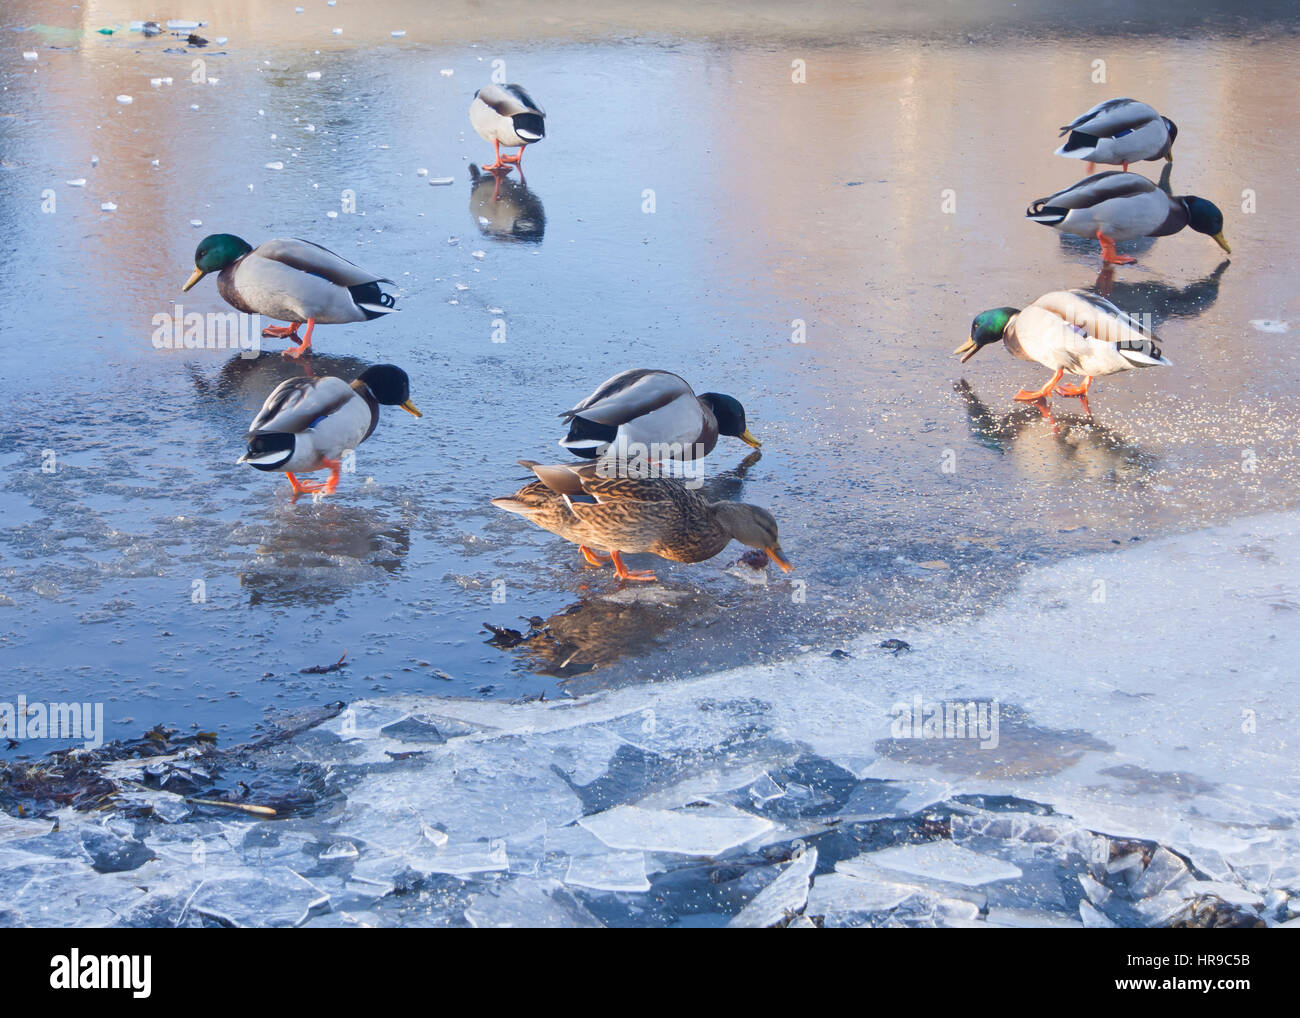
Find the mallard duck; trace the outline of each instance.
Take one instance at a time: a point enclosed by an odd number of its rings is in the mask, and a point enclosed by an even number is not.
[[[299,345],[281,353],[294,358],[310,352],[314,325],[368,321],[396,311],[393,297],[382,291],[380,284],[393,281],[373,274],[319,245],[299,239],[273,239],[253,249],[244,239],[228,234],[214,234],[203,239],[196,250],[194,271],[182,290],[188,291],[209,273],[218,272],[218,289],[224,300],[239,311],[289,322],[288,326],[267,326],[262,336],[293,339]],[[300,340],[296,329],[305,322],[308,330]]]
[[[1094,378],[1134,368],[1170,364],[1155,343],[1154,337],[1140,322],[1104,298],[1082,290],[1048,292],[1023,310],[1007,306],[984,311],[973,319],[970,338],[956,350],[963,364],[985,346],[1001,340],[1013,356],[1040,364],[1054,371],[1052,378],[1039,390],[1021,390],[1012,398],[1024,402],[1045,401],[1050,394],[1081,398],[1087,410],[1087,395]],[[1058,386],[1065,372],[1085,377],[1081,385]]]
[[[523,516],[538,526],[576,544],[589,564],[598,566],[611,559],[618,577],[625,580],[654,581],[653,572],[628,570],[621,557],[622,553],[651,553],[675,562],[700,562],[716,556],[733,538],[751,547],[762,549],[786,573],[793,568],[779,545],[777,522],[767,510],[752,505],[727,501],[710,502],[682,482],[669,478],[602,477],[599,464],[545,466],[534,461],[520,460],[539,477],[511,496],[491,499],[494,506]]]
[[[1121,165],[1126,172],[1130,163],[1164,158],[1172,163],[1172,146],[1177,136],[1177,126],[1146,103],[1127,98],[1114,98],[1099,104],[1060,129],[1060,136],[1070,135],[1054,154],[1089,161],[1089,173],[1093,164]]]
[[[522,176],[522,152],[526,146],[545,138],[545,113],[521,86],[516,84],[497,85],[491,84],[477,91],[469,111],[471,124],[482,139],[494,143],[497,161],[482,168],[486,170],[499,170],[510,164],[518,166]],[[500,151],[501,145],[520,150],[515,156],[503,156]]]
[[[343,452],[355,449],[372,434],[378,423],[380,405],[399,406],[417,418],[423,416],[410,399],[408,374],[390,363],[368,367],[350,384],[335,376],[289,378],[274,389],[249,427],[247,452],[236,461],[264,471],[285,472],[296,495],[306,493],[334,493],[339,480]],[[319,484],[300,482],[294,473],[307,473],[325,468],[331,472],[327,480]]]
[[[1084,178],[1065,190],[1034,201],[1027,210],[1026,218],[1081,237],[1095,236],[1101,244],[1104,262],[1112,264],[1131,263],[1136,259],[1115,253],[1115,243],[1134,238],[1172,235],[1189,226],[1195,231],[1209,235],[1230,255],[1231,250],[1223,236],[1224,219],[1221,210],[1208,200],[1194,196],[1170,196],[1142,175],[1118,171],[1107,171]]]
[[[732,396],[710,392],[697,397],[688,383],[679,376],[662,370],[631,369],[610,378],[574,408],[559,415],[570,424],[568,435],[558,443],[580,457],[597,459],[613,449],[621,459],[645,458],[651,461],[690,460],[703,457],[713,450],[720,434],[735,437],[756,449],[762,443],[748,431],[744,407]]]

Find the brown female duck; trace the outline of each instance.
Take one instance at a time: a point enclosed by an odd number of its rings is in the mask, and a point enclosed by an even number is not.
[[[576,544],[591,565],[604,565],[606,551],[621,580],[655,581],[653,572],[627,570],[621,553],[650,553],[677,562],[700,562],[719,554],[732,539],[766,552],[784,572],[792,569],[779,544],[777,523],[767,510],[748,504],[722,501],[712,502],[674,478],[601,477],[599,464],[546,466],[533,461],[519,461],[539,477],[511,496],[491,499],[494,506],[524,516],[538,526]]]

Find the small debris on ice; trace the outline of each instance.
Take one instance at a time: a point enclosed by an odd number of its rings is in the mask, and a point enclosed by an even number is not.
[[[471,253],[473,258],[481,260],[485,258],[485,251],[477,250]]]
[[[439,73],[444,77],[450,77],[454,75],[454,69],[441,69]]]
[[[35,51],[23,51],[23,59],[26,61],[34,61],[38,59],[38,53]]]
[[[433,186],[447,186],[454,183],[454,177],[433,177],[429,179],[429,184]]]
[[[338,36],[343,34],[343,29],[336,27],[331,30],[333,35]]]
[[[66,185],[74,187],[84,187],[87,182],[85,178],[75,178],[77,179],[67,180]]]
[[[392,37],[397,38],[404,37],[407,33],[403,30],[394,30],[390,33]]]
[[[284,166],[283,162],[279,161],[265,163],[265,168],[272,170],[282,170]]]
[[[1268,320],[1260,319],[1258,320],[1251,320],[1250,324],[1258,331],[1279,334],[1289,332],[1289,322],[1278,320]]]
[[[321,78],[321,72],[317,71],[310,71],[306,73],[306,77],[310,80],[316,80]]]
[[[202,226],[202,221],[198,219],[192,219],[189,224],[193,227],[198,227]]]
[[[122,94],[116,97],[117,102],[124,105],[128,105],[133,103],[133,96]]]
[[[116,203],[110,202],[105,202],[100,205],[102,211],[116,211],[117,207]]]

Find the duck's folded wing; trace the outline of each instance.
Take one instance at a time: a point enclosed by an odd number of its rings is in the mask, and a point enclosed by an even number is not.
[[[1052,292],[1036,300],[1033,306],[1048,310],[1092,339],[1116,345],[1130,344],[1139,348],[1150,345],[1154,337],[1149,327],[1143,320],[1129,314],[1099,295],[1082,290]]]
[[[522,87],[516,84],[500,86],[494,84],[486,86],[478,91],[477,97],[501,116],[510,117],[525,113],[533,113],[545,116],[544,112],[540,107]]]
[[[340,286],[347,287],[376,282],[393,283],[390,279],[380,277],[321,246],[305,240],[290,238],[269,240],[256,248],[253,254],[321,277]]]
[[[1070,124],[1060,128],[1061,135],[1074,131],[1079,131],[1101,138],[1112,138],[1126,131],[1134,130],[1158,117],[1158,113],[1147,104],[1128,98],[1115,98],[1099,104],[1077,118]]]
[[[1066,209],[1079,209],[1090,208],[1110,199],[1146,194],[1156,189],[1156,185],[1138,174],[1115,171],[1108,171],[1085,178],[1065,190],[1034,200],[1029,212],[1048,206]]]
[[[634,369],[621,373],[606,381],[592,394],[572,409],[559,415],[567,421],[578,415],[587,420],[612,426],[619,426],[663,407],[684,395],[694,395],[688,383],[677,375],[662,371],[647,369]]]
[[[333,414],[357,394],[348,384],[333,376],[320,378],[290,378],[281,383],[270,395],[248,429],[250,433],[261,431],[298,433],[311,426],[319,418]]]

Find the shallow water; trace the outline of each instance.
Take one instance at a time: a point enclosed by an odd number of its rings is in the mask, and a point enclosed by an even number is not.
[[[1151,4],[1136,24],[1102,4],[1095,37],[1064,32],[1050,5],[1013,31],[979,18],[961,27],[898,12],[819,14],[798,27],[770,8],[742,27],[712,5],[639,26],[634,12],[491,25],[400,4],[379,20],[358,9],[280,6],[250,25],[236,5],[205,8],[207,49],[92,30],[139,16],[120,3],[63,12],[24,2],[4,8],[0,259],[9,286],[0,321],[6,355],[0,433],[0,652],[16,698],[107,701],[110,738],[164,722],[243,738],[271,712],[364,695],[414,691],[510,698],[705,671],[885,627],[976,611],[1010,587],[1024,564],[1296,504],[1295,302],[1288,272],[1298,256],[1292,148],[1294,21],[1270,7],[1247,21],[1217,13],[1211,33],[1162,24]],[[709,461],[711,491],[771,508],[798,571],[755,584],[735,562],[739,548],[694,567],[653,562],[663,584],[624,590],[562,542],[490,507],[524,479],[515,459],[557,457],[558,414],[617,370],[660,365],[744,401],[763,456],[725,438]],[[1023,221],[1026,204],[1083,176],[1084,166],[1052,156],[1057,126],[1109,95],[1140,95],[1179,123],[1172,189],[1211,198],[1225,210],[1232,260],[1196,233],[1131,245],[1139,263],[1118,270],[1111,297],[1130,312],[1151,314],[1173,367],[1100,381],[1089,421],[1058,399],[1056,427],[1008,398],[1044,373],[989,350],[962,367],[952,355],[976,311],[1098,281],[1096,249]],[[197,240],[215,231],[310,238],[398,281],[402,313],[374,323],[319,328],[314,370],[353,376],[366,363],[389,360],[408,369],[423,420],[387,413],[333,499],[290,503],[284,480],[233,465],[248,421],[275,383],[294,371],[272,340],[256,362],[221,351],[157,351],[151,317],[174,309],[225,311],[211,279],[182,297]],[[465,112],[496,58],[547,107],[549,138],[528,151],[527,194],[509,188],[499,203],[471,185],[468,165],[490,157]],[[484,646],[483,621],[528,632],[530,616],[549,623],[514,650]],[[349,667],[320,676],[300,673],[348,650]],[[196,56],[216,83],[190,81]],[[807,84],[790,81],[794,59],[806,61]],[[354,191],[357,211],[330,217]]]

